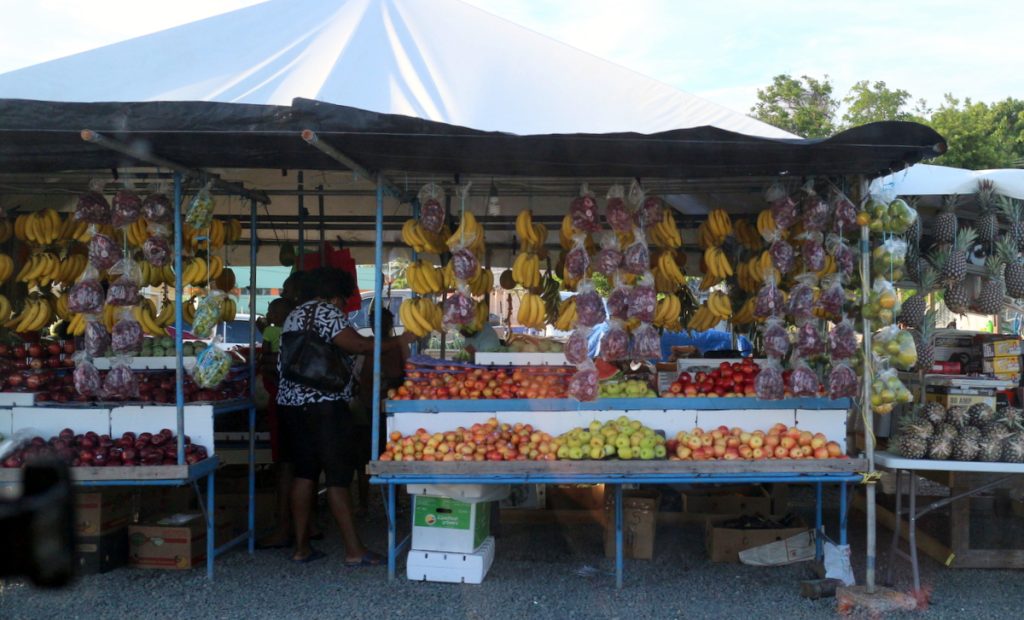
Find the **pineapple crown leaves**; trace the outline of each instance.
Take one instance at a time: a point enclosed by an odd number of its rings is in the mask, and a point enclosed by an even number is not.
[[[979,209],[983,211],[991,208],[995,194],[995,184],[990,180],[984,179],[978,182],[978,188],[976,194],[976,199]]]
[[[1009,197],[1004,196],[1000,196],[998,207],[1002,214],[1012,223],[1016,223],[1021,222],[1024,211],[1021,206],[1020,202]]]
[[[1003,275],[1003,269],[1005,262],[998,253],[989,256],[985,262],[985,267],[988,277],[992,279],[1000,279]]]
[[[951,253],[948,248],[939,248],[934,250],[928,255],[927,259],[933,269],[941,270],[949,259]]]
[[[930,344],[936,330],[936,310],[928,310],[925,314],[919,329],[915,330],[919,335],[922,343],[926,345]]]
[[[957,194],[951,194],[944,197],[943,202],[943,210],[948,211],[955,211],[961,202],[961,197]]]
[[[937,275],[935,269],[929,266],[925,266],[920,271],[918,282],[917,295],[925,296],[934,291],[936,287]]]
[[[978,236],[976,230],[972,227],[964,227],[957,231],[953,246],[955,250],[964,251],[970,248],[977,239]]]
[[[1005,236],[996,242],[996,253],[1005,264],[1010,264],[1019,262],[1019,255],[1017,245],[1009,239],[1008,240]]]

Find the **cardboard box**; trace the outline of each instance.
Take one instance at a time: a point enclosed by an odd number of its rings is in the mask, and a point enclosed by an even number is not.
[[[1019,355],[1013,355],[1011,356],[1003,356],[991,358],[985,358],[983,361],[983,373],[997,375],[999,374],[1020,373],[1021,369],[1021,359]]]
[[[413,531],[411,548],[416,550],[443,551],[467,554],[473,554],[490,534],[491,502],[464,502],[449,498],[415,495],[413,499]]]
[[[653,558],[658,509],[661,495],[656,491],[642,490],[623,490],[623,554],[625,558],[649,560]],[[604,548],[606,557],[615,557],[615,542],[614,493],[610,491],[606,493],[605,512]]]
[[[736,518],[736,516],[716,516],[707,518],[706,525],[706,546],[710,560],[714,562],[725,562],[738,563],[740,551],[785,539],[808,530],[807,526],[802,523],[797,527],[762,529],[750,529],[726,527],[727,522]],[[771,517],[777,521],[783,517]]]
[[[166,516],[150,524],[130,526],[128,531],[129,543],[129,562],[132,567],[179,570],[190,569],[203,563],[207,557],[206,526],[202,514],[185,513]]]
[[[515,485],[511,485],[509,497],[501,500],[499,505],[501,509],[541,510],[546,508],[546,485],[542,484],[519,484]]]
[[[107,491],[75,492],[75,531],[80,536],[99,536],[112,531],[126,527],[130,523],[131,511],[131,497],[129,493],[124,491],[106,490]]]
[[[690,492],[683,494],[683,511],[689,513],[723,514],[734,515],[768,514],[772,512],[772,497],[761,488],[753,488],[749,494],[732,491],[716,492]]]
[[[474,553],[468,554],[419,550],[413,549],[409,551],[407,559],[407,579],[414,581],[421,581],[478,584],[482,582],[493,562],[495,553],[495,542],[493,537],[488,537]]]
[[[451,498],[466,502],[499,501],[508,497],[511,491],[511,485],[466,484],[460,485],[443,484],[439,485],[419,484],[409,484],[406,491],[411,495],[420,495]]]
[[[993,390],[988,390],[934,386],[928,385],[926,391],[925,402],[937,402],[948,408],[954,406],[968,407],[978,403],[984,403],[994,408],[996,404],[996,398]]]
[[[1021,340],[1017,338],[1011,338],[1004,336],[995,336],[983,339],[981,347],[983,357],[987,358],[1009,356],[1020,356],[1022,353]]]
[[[81,575],[105,573],[127,564],[128,560],[128,528],[124,526],[106,533],[100,536],[87,536],[77,538],[75,544],[75,556],[76,572]]]
[[[992,374],[995,379],[1006,381],[1011,381],[1015,383],[1019,383],[1022,376],[1021,371],[1012,372],[1002,373],[998,372]]]
[[[547,508],[551,510],[602,510],[605,496],[604,485],[547,485]]]

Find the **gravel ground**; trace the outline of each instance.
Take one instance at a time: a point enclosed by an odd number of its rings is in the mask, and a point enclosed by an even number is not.
[[[614,589],[613,562],[603,557],[601,528],[589,525],[533,525],[503,524],[495,562],[482,586],[409,582],[402,576],[389,585],[385,568],[344,569],[341,565],[341,550],[336,535],[319,544],[330,556],[311,565],[293,566],[284,551],[258,551],[254,557],[235,551],[217,561],[215,582],[208,583],[202,571],[178,572],[123,569],[81,579],[71,588],[58,592],[41,591],[20,582],[0,583],[0,618],[102,618],[127,617],[170,618],[188,616],[211,618],[416,618],[429,617],[482,618],[513,617],[548,618],[705,618],[729,616],[772,618],[823,618],[835,613],[834,599],[811,601],[798,597],[798,581],[812,576],[806,564],[775,568],[759,568],[707,562],[700,526],[659,527],[654,561],[627,561],[623,590]],[[1011,571],[949,570],[924,557],[923,582],[934,591],[925,618],[1018,618],[1024,605],[1024,588],[1019,587],[1020,573]],[[863,577],[863,516],[855,511],[850,518],[856,575]],[[378,509],[363,526],[368,543],[383,552],[386,538],[382,515]],[[810,495],[793,492],[792,502],[798,510],[810,508]],[[900,564],[898,587],[908,588],[909,565]],[[879,550],[888,550],[889,531],[879,528]],[[883,576],[888,553],[881,553],[879,560]],[[598,569],[587,577],[579,574],[583,567]],[[399,574],[404,575],[404,564],[400,559]]]

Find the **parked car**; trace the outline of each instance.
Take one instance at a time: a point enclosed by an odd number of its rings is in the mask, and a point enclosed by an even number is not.
[[[361,299],[361,309],[349,316],[353,325],[361,335],[368,336],[372,334],[372,326],[369,319],[374,297],[372,291],[362,292]],[[399,316],[399,307],[404,300],[412,297],[412,291],[408,289],[390,290],[390,297],[384,298],[384,306],[392,311],[394,318],[395,334],[399,335],[404,332],[404,327]]]
[[[239,346],[248,346],[250,338],[250,325],[251,323],[249,314],[236,314],[235,318],[230,321],[223,321],[218,323],[215,334],[222,337],[217,346],[225,349],[229,349]],[[262,343],[262,333],[257,329],[255,335],[255,343],[258,345]]]

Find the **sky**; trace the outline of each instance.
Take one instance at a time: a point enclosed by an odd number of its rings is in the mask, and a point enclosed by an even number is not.
[[[1022,14],[1012,0],[905,0],[901,1],[719,0],[712,2],[669,0],[465,0],[482,9],[593,54],[738,111],[747,112],[756,101],[756,93],[779,74],[830,76],[840,100],[857,80],[885,81],[890,88],[901,88],[937,107],[945,93],[990,102],[1012,97],[1024,99],[1024,37],[1018,35]],[[90,0],[0,0],[0,73],[142,35],[258,3],[258,0]]]

